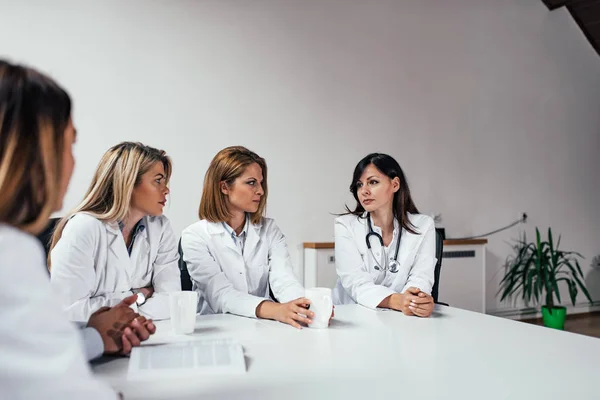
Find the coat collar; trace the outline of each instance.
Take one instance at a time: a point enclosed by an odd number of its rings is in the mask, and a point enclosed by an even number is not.
[[[213,222],[207,221],[207,229],[208,233],[212,235],[216,235],[226,233],[228,233],[226,228],[224,227],[222,222]],[[252,230],[259,232],[262,225],[262,218],[259,223],[255,224],[250,221],[249,220],[247,234],[249,235]]]
[[[111,248],[119,236],[122,238],[122,232],[120,228],[119,223],[115,221],[116,222],[105,222],[104,225],[109,237],[108,241]],[[146,215],[140,222],[137,226],[143,224],[145,228],[138,231],[135,237],[135,242],[142,242],[146,247],[149,246],[149,236],[148,234],[149,220]],[[123,240],[124,247],[125,245]]]
[[[244,247],[244,255],[251,255],[260,240],[260,230],[262,227],[262,220],[258,223],[253,223],[249,220],[246,239]],[[224,226],[222,222],[211,222],[207,221],[207,230],[210,235],[222,235],[226,237],[224,241],[225,245],[238,253],[241,253],[231,238],[230,234]]]
[[[250,221],[249,227],[247,233],[246,241],[244,249],[244,259],[247,261],[251,256],[253,254],[256,247],[260,240],[260,232],[262,225],[262,221],[257,224],[252,224]]]
[[[115,235],[119,235],[121,232],[118,222],[105,222],[104,224],[106,229],[108,233]]]
[[[105,222],[104,225],[108,235],[108,242],[109,248],[120,262],[124,265],[129,265],[134,271],[136,267],[136,261],[132,258],[128,251],[118,222]],[[139,252],[147,252],[150,245],[149,240],[148,229],[150,221],[147,215],[136,226],[142,225],[146,228],[139,230],[134,239],[134,249],[139,246],[140,248]],[[129,279],[132,272],[127,268],[125,271]]]
[[[393,233],[394,238],[396,237],[399,231],[400,225],[400,223],[397,218],[393,218],[393,224],[394,228]],[[368,222],[367,218],[369,218],[367,212],[364,212],[360,219],[361,219],[363,224],[368,227]],[[371,226],[374,232],[381,234],[381,228],[377,226],[374,224],[372,219],[369,221],[371,222]]]
[[[139,229],[137,233],[137,237],[147,237],[147,232],[149,223],[147,215],[136,224],[135,229]],[[108,232],[114,235],[118,235],[122,233],[121,223],[116,221],[112,222],[104,222],[105,228]],[[141,226],[145,227],[142,229],[138,228]]]

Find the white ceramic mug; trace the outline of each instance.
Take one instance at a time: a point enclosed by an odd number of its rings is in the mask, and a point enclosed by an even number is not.
[[[173,333],[178,334],[189,334],[194,332],[198,300],[198,293],[195,291],[181,291],[170,293],[170,306],[171,322]]]
[[[308,325],[311,328],[323,329],[328,327],[333,308],[332,297],[332,290],[329,288],[311,288],[305,290],[305,297],[311,301],[309,310],[315,313],[312,319],[312,323]]]

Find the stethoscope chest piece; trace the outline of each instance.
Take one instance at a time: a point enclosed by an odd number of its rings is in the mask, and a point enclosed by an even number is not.
[[[398,271],[398,266],[399,266],[397,261],[395,260],[393,260],[389,263],[388,268],[391,273],[397,273]]]
[[[376,264],[374,267],[375,270],[380,271],[389,271],[392,273],[397,273],[398,271],[399,264],[397,260],[398,258],[400,243],[402,229],[401,225],[399,228],[399,232],[397,241],[396,245],[394,258],[387,262],[387,258],[384,266],[374,257],[373,252],[370,241],[370,237],[374,237],[378,240],[385,255],[384,247],[384,243],[383,239],[381,235],[373,231],[370,218],[370,214],[368,214],[367,219],[368,227],[369,231],[366,236],[366,243],[367,247],[374,259]]]

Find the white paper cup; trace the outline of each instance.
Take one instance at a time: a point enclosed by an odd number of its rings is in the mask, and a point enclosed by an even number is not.
[[[329,288],[313,288],[305,290],[305,297],[311,301],[310,307],[309,309],[315,314],[312,318],[312,323],[308,325],[311,328],[321,329],[328,328],[333,307],[332,300],[332,290]]]
[[[170,293],[170,309],[172,329],[174,334],[189,334],[194,333],[198,300],[198,293],[195,291],[180,291]]]

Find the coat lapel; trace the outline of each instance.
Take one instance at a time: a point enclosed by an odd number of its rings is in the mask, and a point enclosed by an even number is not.
[[[124,269],[125,273],[126,273],[128,282],[132,281],[131,280],[130,267],[130,259],[125,243],[122,233],[119,228],[117,223],[105,223],[107,234],[107,241],[109,249],[113,254],[120,267]]]
[[[240,251],[221,222],[214,223],[209,221],[208,226],[208,232],[212,235],[222,235],[222,240],[225,246],[233,251],[238,254],[241,255]]]
[[[150,255],[150,247],[151,247],[149,235],[149,223],[146,218],[145,222],[145,228],[136,235],[135,239],[134,246],[136,246],[138,242],[140,247],[139,254],[146,254]],[[158,248],[159,242],[154,245]]]
[[[105,227],[107,232],[108,245],[110,250],[116,257],[121,258],[122,254],[121,247],[125,248],[125,252],[126,250],[122,234],[116,223],[105,223]]]
[[[136,281],[142,277],[146,276],[150,269],[150,262],[152,255],[150,252],[151,247],[149,233],[149,223],[146,219],[145,224],[145,228],[136,235],[132,254],[129,258],[130,261],[131,275]],[[158,242],[154,245],[158,248]],[[153,275],[153,270],[151,274],[151,280]]]
[[[253,254],[260,240],[260,230],[262,227],[262,223],[256,224],[250,223],[247,232],[247,236],[244,248],[244,252],[243,256],[246,263],[253,257]]]

